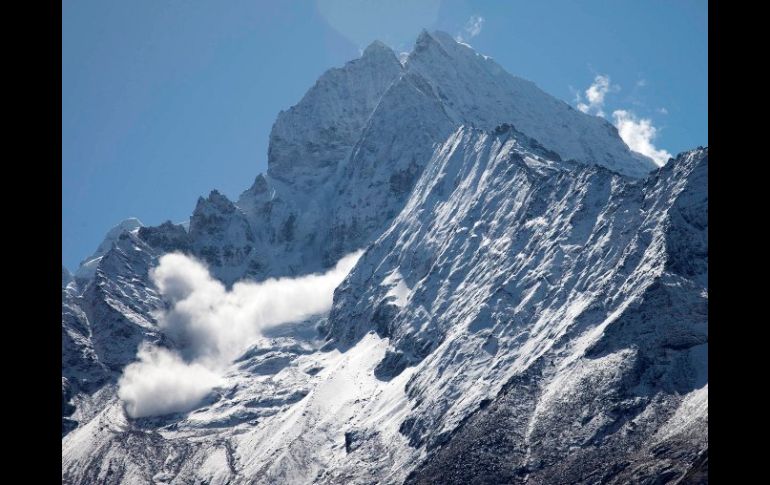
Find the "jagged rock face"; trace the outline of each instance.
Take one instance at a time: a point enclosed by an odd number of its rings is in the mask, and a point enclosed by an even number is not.
[[[125,232],[114,238],[112,248],[103,255],[92,279],[81,290],[72,280],[62,290],[63,307],[62,318],[62,375],[87,388],[91,388],[96,374],[103,378],[111,372],[120,372],[125,364],[133,360],[136,349],[135,345],[149,335],[157,333],[151,314],[154,310],[162,308],[163,304],[155,291],[147,285],[148,269],[155,264],[155,252],[140,239],[136,231]]]
[[[109,386],[119,375],[125,365],[134,360],[139,343],[144,340],[157,341],[164,339],[155,324],[153,312],[164,307],[155,289],[148,284],[148,270],[157,263],[158,253],[139,238],[139,231],[133,229],[113,237],[111,249],[102,256],[91,280],[86,280],[84,288],[79,288],[75,281],[71,281],[62,291],[62,435],[68,433],[79,423],[89,422],[100,409],[102,389]]]
[[[269,169],[234,203],[216,191],[198,201],[188,229],[168,222],[152,228],[132,223],[110,233],[79,278],[62,274],[62,461],[63,483],[654,483],[707,475],[708,353],[708,149],[688,151],[644,179],[651,161],[630,152],[606,121],[577,112],[441,33],[423,33],[403,66],[388,48],[376,42],[357,60],[325,74],[296,107],[280,114],[270,138]],[[196,256],[223,282],[316,272],[333,265],[340,256],[361,247],[367,250],[335,295],[331,314],[266,331],[225,373],[225,383],[190,413],[129,420],[116,396],[115,380],[143,340],[174,347],[158,330],[154,316],[165,304],[149,280],[149,270],[165,252],[178,251]]]
[[[147,283],[149,269],[157,264],[158,255],[139,239],[136,234],[124,233],[105,256],[100,264],[94,279],[81,296],[89,318],[91,330],[91,341],[100,361],[112,372],[119,373],[125,365],[134,359],[138,345],[141,341],[147,339],[151,341],[161,338],[152,313],[164,306],[156,290]]]
[[[602,173],[576,178],[577,186],[563,192],[553,201],[576,210],[562,215],[565,226],[551,219],[543,226],[563,233],[546,235],[542,255],[528,250],[493,252],[496,270],[480,269],[500,276],[501,280],[488,286],[466,278],[457,282],[463,289],[442,292],[450,296],[466,291],[490,295],[477,314],[456,313],[468,329],[458,322],[448,325],[453,334],[437,338],[439,349],[426,358],[435,361],[441,353],[464,356],[436,368],[436,374],[420,373],[408,383],[408,393],[418,404],[404,430],[416,444],[424,443],[437,449],[406,483],[606,483],[642,483],[680,478],[707,449],[707,354],[708,350],[706,253],[701,253],[688,261],[701,271],[681,273],[672,269],[673,247],[696,249],[706,236],[707,226],[686,222],[680,213],[705,206],[708,152],[696,152],[683,156],[645,184],[624,185]],[[480,394],[474,403],[468,396],[478,393],[478,381],[460,377],[478,371],[478,360],[487,360],[480,382],[505,385],[490,398]],[[598,200],[570,200],[589,179],[613,188]],[[478,408],[454,430],[441,428],[460,407]],[[572,255],[561,250],[570,239],[570,225],[588,237]],[[429,273],[410,293],[408,306],[426,305],[419,295],[433,278]],[[452,319],[452,309],[426,307],[433,320]],[[463,396],[463,402],[451,403],[437,397],[448,394]],[[686,419],[682,416],[694,401],[701,403]],[[484,268],[484,255],[477,255],[473,266]],[[492,249],[496,247],[493,231],[485,231]],[[407,342],[395,328],[396,342]],[[582,197],[602,192],[588,189]],[[507,371],[514,373],[510,379],[500,379]],[[506,253],[518,259],[505,263]],[[525,235],[530,245],[539,238]],[[403,247],[398,254],[416,252]],[[421,332],[433,330],[424,323]],[[530,291],[544,292],[533,298]],[[399,326],[398,314],[391,325]]]
[[[255,241],[252,230],[243,212],[224,196],[213,190],[207,199],[200,198],[190,221],[189,238],[191,242],[192,253],[198,256],[207,263],[217,277],[230,283],[248,274],[248,265]]]
[[[635,477],[656,477],[663,469],[679,478],[707,447],[705,408],[686,425],[696,436],[684,446],[650,449],[691,395],[707,396],[707,213],[708,151],[686,153],[646,181],[629,181],[601,168],[571,168],[520,151],[515,137],[458,131],[436,152],[404,209],[384,235],[369,247],[352,274],[338,290],[329,323],[329,338],[350,347],[371,330],[390,340],[390,347],[374,375],[387,380],[410,366],[418,366],[405,385],[411,409],[399,429],[416,449],[425,447],[432,455],[410,481],[421,483],[499,483],[583,483],[595,475],[608,479],[636,468]],[[681,439],[681,430],[665,440]]]
[[[79,423],[70,416],[76,411],[76,405],[73,401],[78,394],[95,392],[105,382],[107,372],[100,363],[91,343],[91,335],[89,321],[84,311],[78,306],[76,297],[63,288],[62,295],[62,322],[61,326],[62,370],[62,436],[74,429]]]
[[[81,264],[74,276],[75,280],[80,284],[84,284],[93,277],[102,258],[112,247],[117,240],[119,236],[125,232],[130,232],[142,227],[142,223],[136,218],[128,218],[112,228],[106,235],[104,239],[93,254],[81,262]]]
[[[158,251],[163,253],[176,251],[186,253],[191,252],[191,244],[190,235],[181,225],[177,225],[167,221],[159,226],[151,227],[143,227],[138,230],[138,234],[139,238],[152,248],[156,248]]]
[[[331,263],[354,248],[363,246],[399,213],[432,153],[434,144],[448,136],[454,126],[439,102],[422,78],[411,73],[407,73],[392,85],[379,104],[345,168],[336,188],[332,223],[320,244],[326,250],[325,261]],[[362,181],[351,185],[350,180]]]

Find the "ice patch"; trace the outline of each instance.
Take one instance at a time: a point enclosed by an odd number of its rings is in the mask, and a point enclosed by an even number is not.
[[[391,287],[385,297],[393,297],[393,303],[399,307],[404,307],[407,303],[411,290],[403,280],[402,276],[397,269],[392,272],[383,280],[382,285]]]

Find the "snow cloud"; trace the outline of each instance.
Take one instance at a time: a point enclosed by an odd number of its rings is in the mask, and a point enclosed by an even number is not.
[[[459,42],[462,42],[466,39],[470,39],[480,34],[482,30],[485,19],[479,15],[472,15],[468,20],[465,25],[463,29],[464,33],[468,36],[464,38],[462,33],[457,35],[455,39]]]
[[[613,115],[614,123],[617,128],[621,138],[629,147],[632,150],[652,158],[655,163],[660,166],[664,165],[672,155],[665,150],[656,148],[652,143],[657,135],[657,129],[652,125],[652,121],[649,119],[637,117],[634,113],[626,110],[614,110]]]
[[[259,337],[264,329],[327,312],[331,308],[334,289],[343,281],[362,253],[358,251],[344,257],[329,272],[293,278],[268,279],[262,282],[237,282],[229,291],[218,281],[211,276],[205,266],[193,258],[177,253],[166,254],[150,274],[152,281],[172,307],[157,315],[159,327],[177,346],[175,351],[143,343],[137,354],[138,361],[127,366],[120,379],[118,395],[124,401],[127,412],[132,418],[185,412],[195,408],[206,395],[221,382],[221,372]]]
[[[578,92],[577,97],[577,107],[581,112],[604,117],[605,114],[603,110],[606,96],[608,92],[619,90],[619,87],[611,84],[609,76],[600,74],[595,77],[594,81],[584,93],[585,99]]]
[[[140,417],[169,414],[175,412],[185,412],[194,409],[209,392],[221,382],[221,377],[217,372],[197,362],[185,362],[178,354],[167,349],[144,343],[140,346],[137,356],[138,361],[127,366],[119,382],[118,396],[125,404],[126,412],[133,417]]]

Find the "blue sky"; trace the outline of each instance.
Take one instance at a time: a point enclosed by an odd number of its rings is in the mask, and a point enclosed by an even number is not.
[[[265,170],[268,136],[277,112],[296,103],[324,70],[352,60],[370,42],[378,38],[398,51],[409,51],[421,28],[442,30],[459,37],[516,75],[533,81],[549,93],[587,111],[607,117],[641,149],[673,154],[708,142],[707,2],[701,0],[498,2],[447,0],[297,0],[230,0],[223,2],[192,0],[68,0],[62,2],[62,263],[72,270],[95,249],[109,228],[131,215],[148,225],[188,219],[198,197],[216,188],[232,199],[251,185],[257,174]]]

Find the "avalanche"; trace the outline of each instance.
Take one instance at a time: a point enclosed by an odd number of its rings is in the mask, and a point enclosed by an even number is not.
[[[608,121],[577,111],[443,33],[422,32],[410,54],[400,58],[381,42],[370,45],[360,58],[326,72],[295,106],[279,114],[271,132],[267,169],[234,203],[216,191],[198,201],[187,228],[170,222],[149,228],[131,220],[112,233],[74,277],[62,270],[62,483],[616,483],[673,482],[708,470],[708,148],[699,148],[680,154],[662,168],[628,149]],[[118,379],[142,346],[151,345],[184,355],[184,346],[164,331],[163,317],[174,302],[150,277],[166,253],[177,252],[202,260],[224,294],[247,282],[325,272],[346,254],[365,248],[348,275],[335,281],[331,307],[242,337],[217,371],[218,380],[196,405],[158,416],[129,417],[118,395]]]

